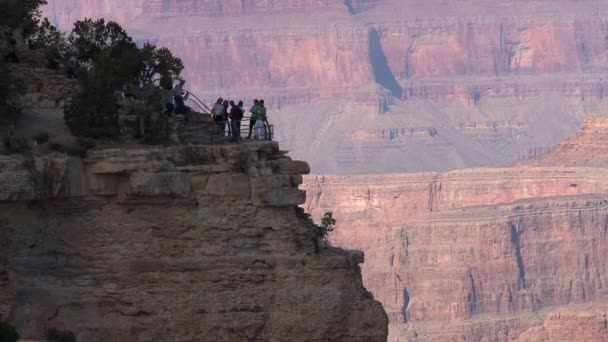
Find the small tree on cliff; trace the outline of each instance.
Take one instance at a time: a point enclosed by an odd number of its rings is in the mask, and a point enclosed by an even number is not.
[[[139,66],[139,73],[138,78],[140,82],[144,87],[151,86],[162,80],[169,81],[179,77],[184,68],[183,62],[180,58],[173,56],[172,52],[166,48],[158,48],[154,45],[146,42],[139,52],[141,64]]]
[[[305,212],[304,209],[298,207],[296,210],[296,216],[302,220],[305,224],[309,225],[310,229],[310,234],[312,238],[314,246],[315,252],[318,254],[322,248],[322,247],[331,245],[328,239],[329,235],[334,229],[335,225],[337,221],[333,217],[333,212],[326,212],[321,219],[321,225],[315,224],[311,217],[311,215]]]
[[[156,84],[163,78],[168,78],[170,84],[172,78],[179,76],[184,67],[182,61],[165,48],[159,48],[147,42],[140,49],[123,28],[115,22],[106,22],[102,19],[96,20],[86,19],[76,23],[68,39],[72,46],[68,51],[68,55],[72,56],[77,60],[83,75],[81,79],[84,90],[83,94],[72,102],[66,109],[65,119],[75,135],[93,137],[114,136],[118,134],[118,105],[113,93],[120,87],[127,87],[133,95],[146,103],[141,106],[147,110],[157,103],[161,106],[158,112],[162,111],[162,95],[151,97],[147,95],[157,94]],[[153,114],[149,111],[146,115]]]
[[[333,232],[336,222],[336,221],[333,217],[333,213],[331,212],[326,212],[322,218],[321,220],[321,224],[319,227],[319,235],[325,242],[329,242],[327,240],[329,233]]]
[[[136,46],[132,39],[127,33],[118,23],[111,21],[106,23],[104,19],[94,20],[88,18],[76,22],[72,31],[68,37],[68,41],[71,47],[69,54],[74,57],[87,68],[92,67],[97,58],[104,52],[108,52],[110,57],[117,58],[127,49],[135,49]]]
[[[68,45],[66,33],[62,32],[49,21],[48,18],[44,18],[44,20],[40,21],[32,34],[28,37],[27,42],[31,49],[44,49],[50,47],[54,47],[65,54]]]
[[[47,4],[46,0],[2,0],[0,3],[0,27],[5,27],[14,30],[18,29],[22,30],[23,36],[26,38],[34,32],[40,21],[41,15],[40,7]]]
[[[168,48],[158,48],[152,44],[147,42],[139,49],[134,41],[122,27],[114,21],[106,22],[102,19],[95,20],[85,19],[74,24],[74,28],[67,39],[71,46],[68,53],[72,56],[87,70],[101,63],[109,63],[110,67],[104,66],[106,72],[110,72],[110,74],[115,80],[134,84],[145,88],[156,84],[163,78],[173,79],[178,77],[184,68],[182,60],[174,56]]]

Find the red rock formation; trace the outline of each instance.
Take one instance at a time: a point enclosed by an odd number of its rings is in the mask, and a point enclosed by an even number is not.
[[[608,120],[601,118],[591,118],[586,120],[581,130],[575,136],[568,139],[551,149],[526,163],[530,165],[563,165],[572,166],[581,165],[598,167],[602,167],[608,165]]]
[[[608,51],[605,42],[607,3],[601,0],[579,1],[572,0],[462,1],[387,0],[225,1],[196,0],[182,1],[166,0],[134,1],[125,6],[121,1],[107,0],[101,3],[52,0],[46,12],[64,28],[78,15],[107,16],[120,21],[140,39],[148,39],[171,48],[184,59],[190,87],[209,101],[221,96],[251,99],[264,96],[271,108],[271,120],[277,127],[278,139],[298,157],[309,161],[315,173],[391,172],[452,169],[513,161],[532,148],[552,146],[575,132],[583,116],[599,114],[605,104]],[[425,136],[391,139],[394,135],[368,132],[404,131],[419,127],[430,128],[438,133],[431,139]],[[517,123],[516,129],[498,127],[494,132],[470,130],[471,125],[491,126],[495,123]],[[354,131],[356,135],[376,135],[375,139],[350,139]]]
[[[436,173],[342,176],[310,176],[305,179],[305,189],[309,192],[306,207],[317,219],[326,211],[332,211],[340,224],[331,238],[338,245],[359,248],[366,251],[367,261],[363,269],[365,284],[384,305],[391,322],[391,340],[506,340],[519,339],[523,341],[604,341],[606,337],[604,312],[607,304],[604,283],[608,245],[606,234],[608,215],[607,151],[608,119],[595,118],[585,121],[582,131],[546,153],[515,167],[473,169]]]

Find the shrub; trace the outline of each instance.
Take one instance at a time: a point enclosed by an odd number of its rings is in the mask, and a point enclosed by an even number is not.
[[[76,58],[77,62],[85,72],[82,80],[84,92],[66,108],[65,115],[66,122],[76,136],[99,138],[104,137],[114,137],[120,134],[118,115],[119,106],[114,95],[115,88],[125,90],[143,103],[140,107],[133,111],[143,120],[143,137],[139,125],[133,129],[144,142],[154,144],[165,143],[169,137],[170,126],[166,117],[156,117],[157,114],[163,111],[163,93],[156,85],[162,81],[170,83],[170,79],[178,76],[183,69],[182,61],[165,48],[159,48],[147,42],[140,49],[121,26],[114,22],[107,22],[102,19],[96,20],[86,19],[75,23],[74,29],[68,39],[71,46],[67,54]]]
[[[18,341],[20,336],[19,335],[16,330],[13,326],[7,323],[2,321],[2,317],[0,315],[0,342],[16,342]]]
[[[333,212],[326,212],[321,219],[321,225],[316,225],[312,219],[310,214],[306,213],[303,209],[298,207],[296,210],[296,217],[297,217],[306,224],[310,226],[310,233],[313,240],[315,251],[318,254],[323,246],[329,246],[330,244],[328,240],[329,233],[333,232],[336,221],[333,217]]]
[[[143,47],[139,50],[139,57],[140,63],[139,68],[138,79],[139,83],[145,86],[150,86],[158,82],[161,86],[165,86],[171,83],[171,80],[179,76],[184,67],[181,59],[174,56],[170,50],[166,48],[158,48],[152,44],[146,42]]]
[[[70,54],[80,62],[87,66],[91,66],[95,63],[102,52],[108,51],[112,57],[116,57],[122,50],[137,48],[132,39],[120,25],[115,22],[110,21],[106,23],[104,19],[94,20],[87,18],[81,21],[78,21],[74,24],[74,28],[68,37],[68,42],[71,47]]]
[[[43,19],[37,26],[31,36],[27,38],[28,46],[32,49],[43,49],[49,47],[55,47],[61,51],[65,51],[67,48],[67,39],[65,34],[58,29],[58,28],[51,24],[47,17]]]
[[[35,31],[37,26],[40,21],[41,12],[40,7],[48,3],[44,0],[2,0],[0,3],[0,26],[7,27],[12,30],[18,28],[22,29],[24,37],[28,37]]]
[[[317,233],[318,237],[324,241],[324,242],[329,243],[327,239],[330,232],[331,233],[334,229],[334,227],[336,223],[336,221],[333,217],[333,213],[331,212],[326,212],[321,220],[321,225],[317,227]]]
[[[118,24],[112,21],[85,19],[74,24],[74,29],[67,38],[70,46],[69,55],[75,57],[77,61],[87,69],[93,67],[104,70],[104,74],[114,80],[130,84],[136,84],[146,88],[158,83],[178,77],[184,67],[181,59],[174,56],[168,48],[158,48],[154,45],[147,42],[139,49],[125,30]]]
[[[109,85],[105,83],[103,79],[97,79],[93,78],[85,81],[85,87],[83,92],[66,107],[64,117],[67,124],[75,136],[82,137],[91,137],[95,138],[106,137],[113,137],[119,135],[118,114],[118,105],[114,96],[113,91]]]
[[[14,78],[12,74],[4,63],[0,60],[0,118],[10,116],[19,112],[19,108],[15,100],[20,91],[22,84],[18,80]]]
[[[76,339],[73,333],[69,331],[63,331],[53,328],[47,332],[47,336],[48,342],[76,342]]]
[[[170,128],[169,122],[168,118],[164,115],[159,115],[156,118],[155,115],[148,115],[143,122],[145,127],[144,132],[143,141],[148,144],[161,144],[167,142],[169,138]]]

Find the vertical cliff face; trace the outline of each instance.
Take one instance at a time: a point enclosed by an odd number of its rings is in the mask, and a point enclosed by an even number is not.
[[[297,217],[294,206],[304,202],[305,194],[298,186],[309,169],[307,164],[286,158],[275,143],[254,143],[236,146],[191,146],[91,151],[85,160],[58,155],[40,156],[34,159],[1,156],[0,164],[0,313],[14,323],[25,338],[40,339],[50,327],[72,330],[81,341],[229,341],[252,340],[281,341],[385,341],[387,332],[387,318],[381,306],[363,286],[358,265],[363,261],[362,253],[330,248],[315,254],[309,223]]]
[[[125,4],[116,0],[107,0],[102,3],[50,0],[46,13],[63,27],[69,27],[77,14],[108,17],[118,20],[141,40],[147,39],[172,48],[186,63],[185,75],[191,88],[210,102],[220,96],[246,99],[265,98],[271,109],[271,120],[277,127],[281,143],[299,158],[308,160],[316,173],[354,173],[444,170],[513,161],[532,148],[552,146],[575,132],[584,117],[601,113],[606,104],[608,50],[605,43],[607,5],[605,1],[539,0],[498,1],[486,0],[472,2],[407,0],[291,1],[260,1],[158,0]],[[432,136],[384,133],[377,132],[406,132],[419,130],[434,131]]]
[[[441,173],[306,177],[304,186],[309,194],[305,207],[316,217],[331,209],[340,224],[331,240],[339,244],[366,251],[367,261],[363,268],[364,283],[383,304],[389,315],[392,341],[415,340],[428,341],[462,340],[581,341],[605,341],[608,335],[604,322],[607,308],[604,273],[607,249],[606,229],[608,224],[606,166],[608,126],[605,118],[587,119],[579,133],[541,155],[512,167],[467,169]]]

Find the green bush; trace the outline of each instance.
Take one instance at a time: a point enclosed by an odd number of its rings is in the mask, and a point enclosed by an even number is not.
[[[40,7],[48,3],[44,0],[2,0],[0,3],[0,27],[6,27],[12,30],[20,28],[22,31],[25,38],[29,37],[36,29],[40,20],[41,14]]]
[[[333,213],[331,212],[326,212],[322,218],[321,221],[321,225],[317,227],[317,234],[318,238],[323,240],[324,242],[329,243],[328,240],[329,233],[331,233],[334,229],[335,223],[336,225],[336,221],[333,217]]]
[[[104,52],[108,52],[113,59],[122,53],[122,51],[130,49],[137,49],[133,40],[119,24],[111,21],[107,22],[103,19],[94,20],[87,18],[81,21],[77,21],[74,25],[74,28],[68,37],[68,42],[71,47],[70,51],[70,55],[76,58],[79,62],[84,64],[88,67],[93,66],[99,57]]]
[[[78,62],[87,69],[94,67],[103,70],[105,75],[113,80],[131,84],[141,85],[146,88],[158,83],[162,80],[170,80],[178,77],[184,67],[181,59],[174,56],[168,48],[158,48],[147,41],[140,49],[125,30],[118,24],[112,21],[85,19],[74,24],[74,28],[68,37],[69,46],[68,55],[75,57]]]
[[[0,342],[14,342],[18,341],[20,336],[19,335],[16,330],[13,326],[7,323],[2,321],[2,317],[0,315]]]
[[[93,78],[85,81],[84,91],[69,104],[65,109],[64,117],[67,124],[75,136],[96,138],[107,137],[114,137],[119,134],[118,113],[119,108],[110,85],[105,83],[103,79],[97,79]]]
[[[43,19],[38,25],[32,34],[27,39],[28,46],[32,49],[44,49],[50,47],[55,47],[64,52],[67,48],[67,38],[65,33],[61,32],[58,28],[51,24],[47,17]]]
[[[311,215],[305,212],[303,208],[297,207],[295,211],[296,217],[300,219],[302,222],[310,227],[310,234],[312,238],[314,244],[315,252],[318,254],[323,246],[329,246],[330,244],[328,240],[329,233],[333,232],[336,222],[336,221],[333,217],[333,212],[326,212],[321,219],[321,225],[315,224],[311,217]]]
[[[166,143],[169,139],[170,127],[168,118],[164,115],[160,115],[155,118],[154,115],[148,115],[145,120],[144,123],[145,128],[144,131],[143,141],[148,144],[153,144],[153,145]]]
[[[69,331],[63,331],[53,328],[54,329],[50,329],[47,333],[47,336],[48,342],[76,342],[76,339],[73,333]]]
[[[21,89],[22,85],[12,74],[2,60],[0,62],[0,118],[10,116],[19,112],[19,108],[15,100]]]
[[[114,93],[116,85],[124,85],[128,92],[143,102],[139,108],[134,110],[143,120],[143,137],[138,123],[134,130],[144,142],[155,144],[167,142],[169,135],[169,121],[164,117],[156,118],[156,114],[162,113],[164,94],[157,85],[161,82],[170,83],[183,69],[182,61],[165,48],[158,48],[152,44],[146,42],[142,48],[137,47],[133,40],[119,24],[110,21],[85,19],[76,23],[68,39],[71,47],[66,53],[74,57],[81,69],[86,70],[82,81],[84,92],[66,108],[65,115],[66,122],[76,136],[99,138],[117,136],[120,132],[118,124],[118,106]]]

